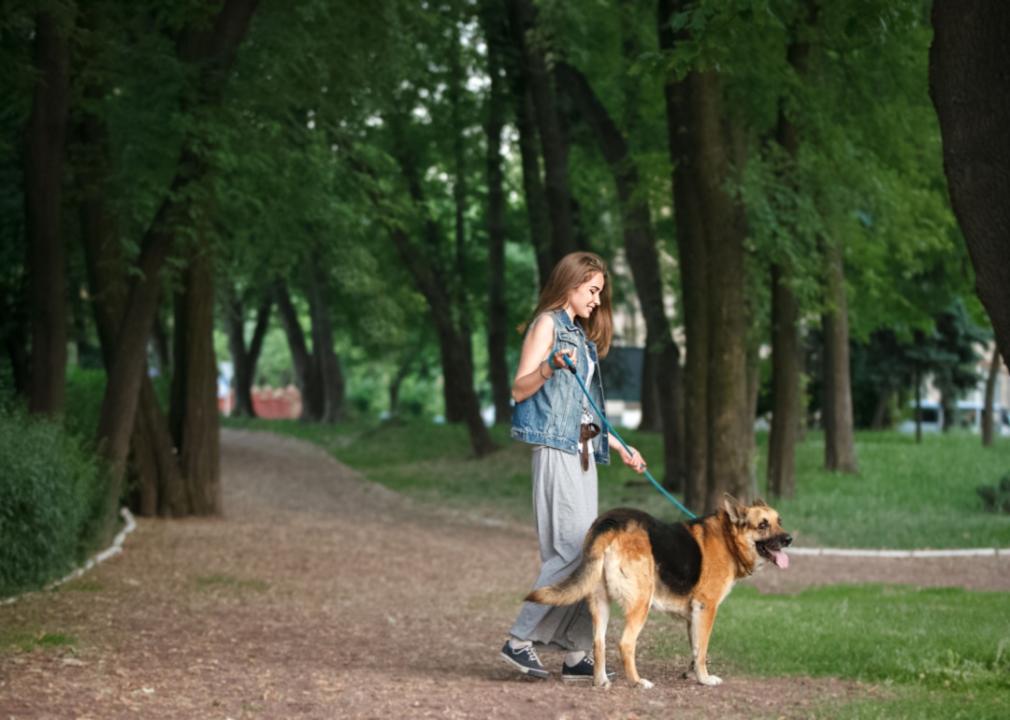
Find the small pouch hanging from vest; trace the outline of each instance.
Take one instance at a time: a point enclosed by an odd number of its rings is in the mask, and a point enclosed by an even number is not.
[[[581,453],[581,465],[583,472],[587,472],[589,468],[589,454],[590,440],[601,433],[601,429],[596,423],[584,423],[580,425],[580,443],[582,444]]]

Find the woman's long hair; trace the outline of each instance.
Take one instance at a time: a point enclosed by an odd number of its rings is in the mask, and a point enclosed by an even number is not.
[[[611,292],[611,283],[606,264],[599,256],[592,252],[572,252],[563,257],[554,267],[540,293],[538,303],[530,321],[531,322],[545,312],[550,312],[563,308],[567,302],[569,292],[585,282],[596,273],[602,273],[604,277],[604,285],[599,295],[599,305],[593,312],[588,321],[576,316],[575,320],[582,325],[587,337],[596,344],[598,353],[601,358],[607,356],[613,335]],[[519,327],[523,332],[529,323]]]

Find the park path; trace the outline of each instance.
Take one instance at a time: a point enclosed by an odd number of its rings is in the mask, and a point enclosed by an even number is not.
[[[421,505],[367,481],[311,444],[264,433],[227,430],[222,432],[224,517],[177,520],[140,519],[122,554],[54,592],[32,594],[0,609],[0,627],[29,628],[35,638],[71,636],[74,643],[0,654],[0,718],[449,718],[774,717],[808,717],[818,708],[886,692],[874,687],[834,679],[740,677],[727,673],[721,688],[703,688],[678,677],[687,659],[659,662],[649,658],[650,634],[683,630],[662,617],[652,621],[640,644],[640,670],[658,684],[654,691],[636,691],[619,680],[610,691],[524,680],[496,658],[506,630],[537,567],[533,530]],[[765,572],[757,583],[764,589],[789,591],[811,583],[867,579],[1008,589],[1007,567],[972,559],[947,569],[942,562],[916,561],[915,577],[902,575],[910,561],[861,561],[796,558],[788,573]],[[548,666],[560,665],[559,655],[543,653]]]

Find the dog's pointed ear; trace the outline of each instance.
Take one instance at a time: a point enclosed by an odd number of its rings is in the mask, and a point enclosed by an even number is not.
[[[728,493],[724,493],[723,500],[723,507],[732,523],[738,524],[744,521],[746,516],[746,508],[734,497]]]
[[[769,507],[763,499],[759,497],[753,502],[752,506],[755,507],[765,507],[765,508]]]

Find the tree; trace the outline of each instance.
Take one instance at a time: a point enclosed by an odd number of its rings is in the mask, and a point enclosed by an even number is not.
[[[38,75],[31,112],[25,134],[24,192],[28,257],[27,265],[32,346],[31,353],[29,408],[31,412],[55,414],[63,410],[67,335],[66,274],[66,254],[60,223],[67,117],[70,98],[69,51],[67,38],[73,21],[73,13],[60,17],[42,9],[36,16],[35,39],[35,59]]]
[[[934,37],[929,56],[929,82],[943,140],[943,160],[952,204],[964,237],[976,275],[976,290],[992,322],[999,350],[1005,362],[1010,356],[1010,203],[1010,136],[1004,130],[1010,123],[1010,89],[1006,81],[1010,68],[1010,58],[1004,50],[1004,41],[1010,28],[1010,6],[997,0],[985,0],[968,4],[936,0],[931,8]]]

